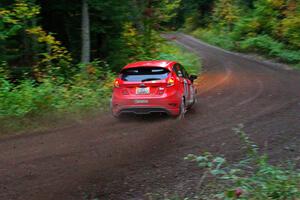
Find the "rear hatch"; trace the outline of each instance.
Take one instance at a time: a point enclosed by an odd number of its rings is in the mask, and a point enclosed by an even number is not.
[[[139,96],[149,96],[162,95],[167,85],[167,80],[169,76],[170,72],[168,69],[159,67],[134,67],[136,68],[131,68],[125,69],[121,71],[120,77],[122,81],[122,88],[124,88],[123,94],[124,93],[128,93],[128,95]]]

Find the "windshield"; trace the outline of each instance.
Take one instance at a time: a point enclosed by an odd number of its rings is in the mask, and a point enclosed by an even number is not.
[[[159,67],[140,67],[136,68],[132,68],[126,69],[121,72],[121,79],[125,81],[138,82],[142,82],[156,80],[162,80],[167,78],[169,73],[169,70]]]

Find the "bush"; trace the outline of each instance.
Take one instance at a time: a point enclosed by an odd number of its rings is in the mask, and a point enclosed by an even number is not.
[[[229,50],[235,49],[235,46],[234,41],[228,33],[222,32],[224,33],[220,33],[216,30],[210,29],[198,29],[191,33],[193,35],[198,38],[203,40],[204,41],[214,45],[219,46],[222,48]]]
[[[263,53],[271,57],[277,57],[281,60],[285,62],[292,63],[299,63],[300,61],[300,52],[286,49],[284,44],[277,41],[267,35],[259,35],[255,37],[248,38],[240,43],[240,49],[244,51],[250,51],[254,52]]]
[[[75,112],[84,109],[100,109],[101,104],[105,103],[110,96],[112,85],[111,85],[114,74],[107,69],[101,67],[99,62],[95,62],[81,67],[81,71],[74,76],[69,82],[62,82],[58,79],[48,78],[43,79],[41,83],[38,83],[32,80],[27,80],[21,81],[17,86],[7,80],[4,76],[0,77],[0,118],[11,117],[22,117],[39,113],[48,112]]]
[[[281,25],[282,32],[282,36],[285,38],[287,38],[287,42],[296,48],[300,48],[300,12],[298,13],[292,14],[283,19]]]
[[[283,44],[276,41],[269,36],[267,35],[259,35],[259,36],[247,38],[246,40],[240,42],[240,49],[243,50],[255,52],[261,52],[269,55],[272,56],[276,55],[283,47]]]
[[[287,169],[283,167],[273,165],[269,163],[266,155],[259,155],[257,147],[241,129],[243,127],[240,127],[234,130],[244,143],[244,148],[247,149],[248,155],[246,159],[242,160],[236,164],[229,164],[223,156],[213,156],[210,152],[199,156],[193,155],[189,155],[184,159],[196,162],[199,167],[205,170],[202,182],[206,177],[214,178],[215,182],[214,190],[218,193],[216,194],[205,194],[200,198],[207,199],[250,199],[257,200],[274,199],[291,200],[300,198],[300,171],[291,167]]]
[[[258,18],[257,17],[247,16],[242,18],[241,18],[236,24],[233,31],[233,38],[237,41],[241,40],[243,38],[249,37],[253,37],[257,35],[257,33],[261,27],[261,25]]]

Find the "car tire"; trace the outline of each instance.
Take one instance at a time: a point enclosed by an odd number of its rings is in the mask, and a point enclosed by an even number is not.
[[[191,105],[190,105],[188,109],[190,110],[195,104],[197,104],[198,101],[196,97],[195,96]]]
[[[178,116],[177,117],[178,121],[179,120],[185,119],[184,118],[186,111],[185,101],[184,96],[181,101],[180,107],[180,111]]]
[[[111,114],[114,118],[119,119],[120,117],[120,115],[118,115],[113,112],[112,99],[110,99],[110,108]]]

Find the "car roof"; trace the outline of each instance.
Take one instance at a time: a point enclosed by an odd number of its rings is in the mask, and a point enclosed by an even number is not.
[[[142,61],[131,63],[125,66],[122,70],[130,68],[145,67],[160,67],[165,68],[171,71],[172,70],[172,66],[176,63],[177,63],[176,61],[164,60],[153,60],[149,61]]]

